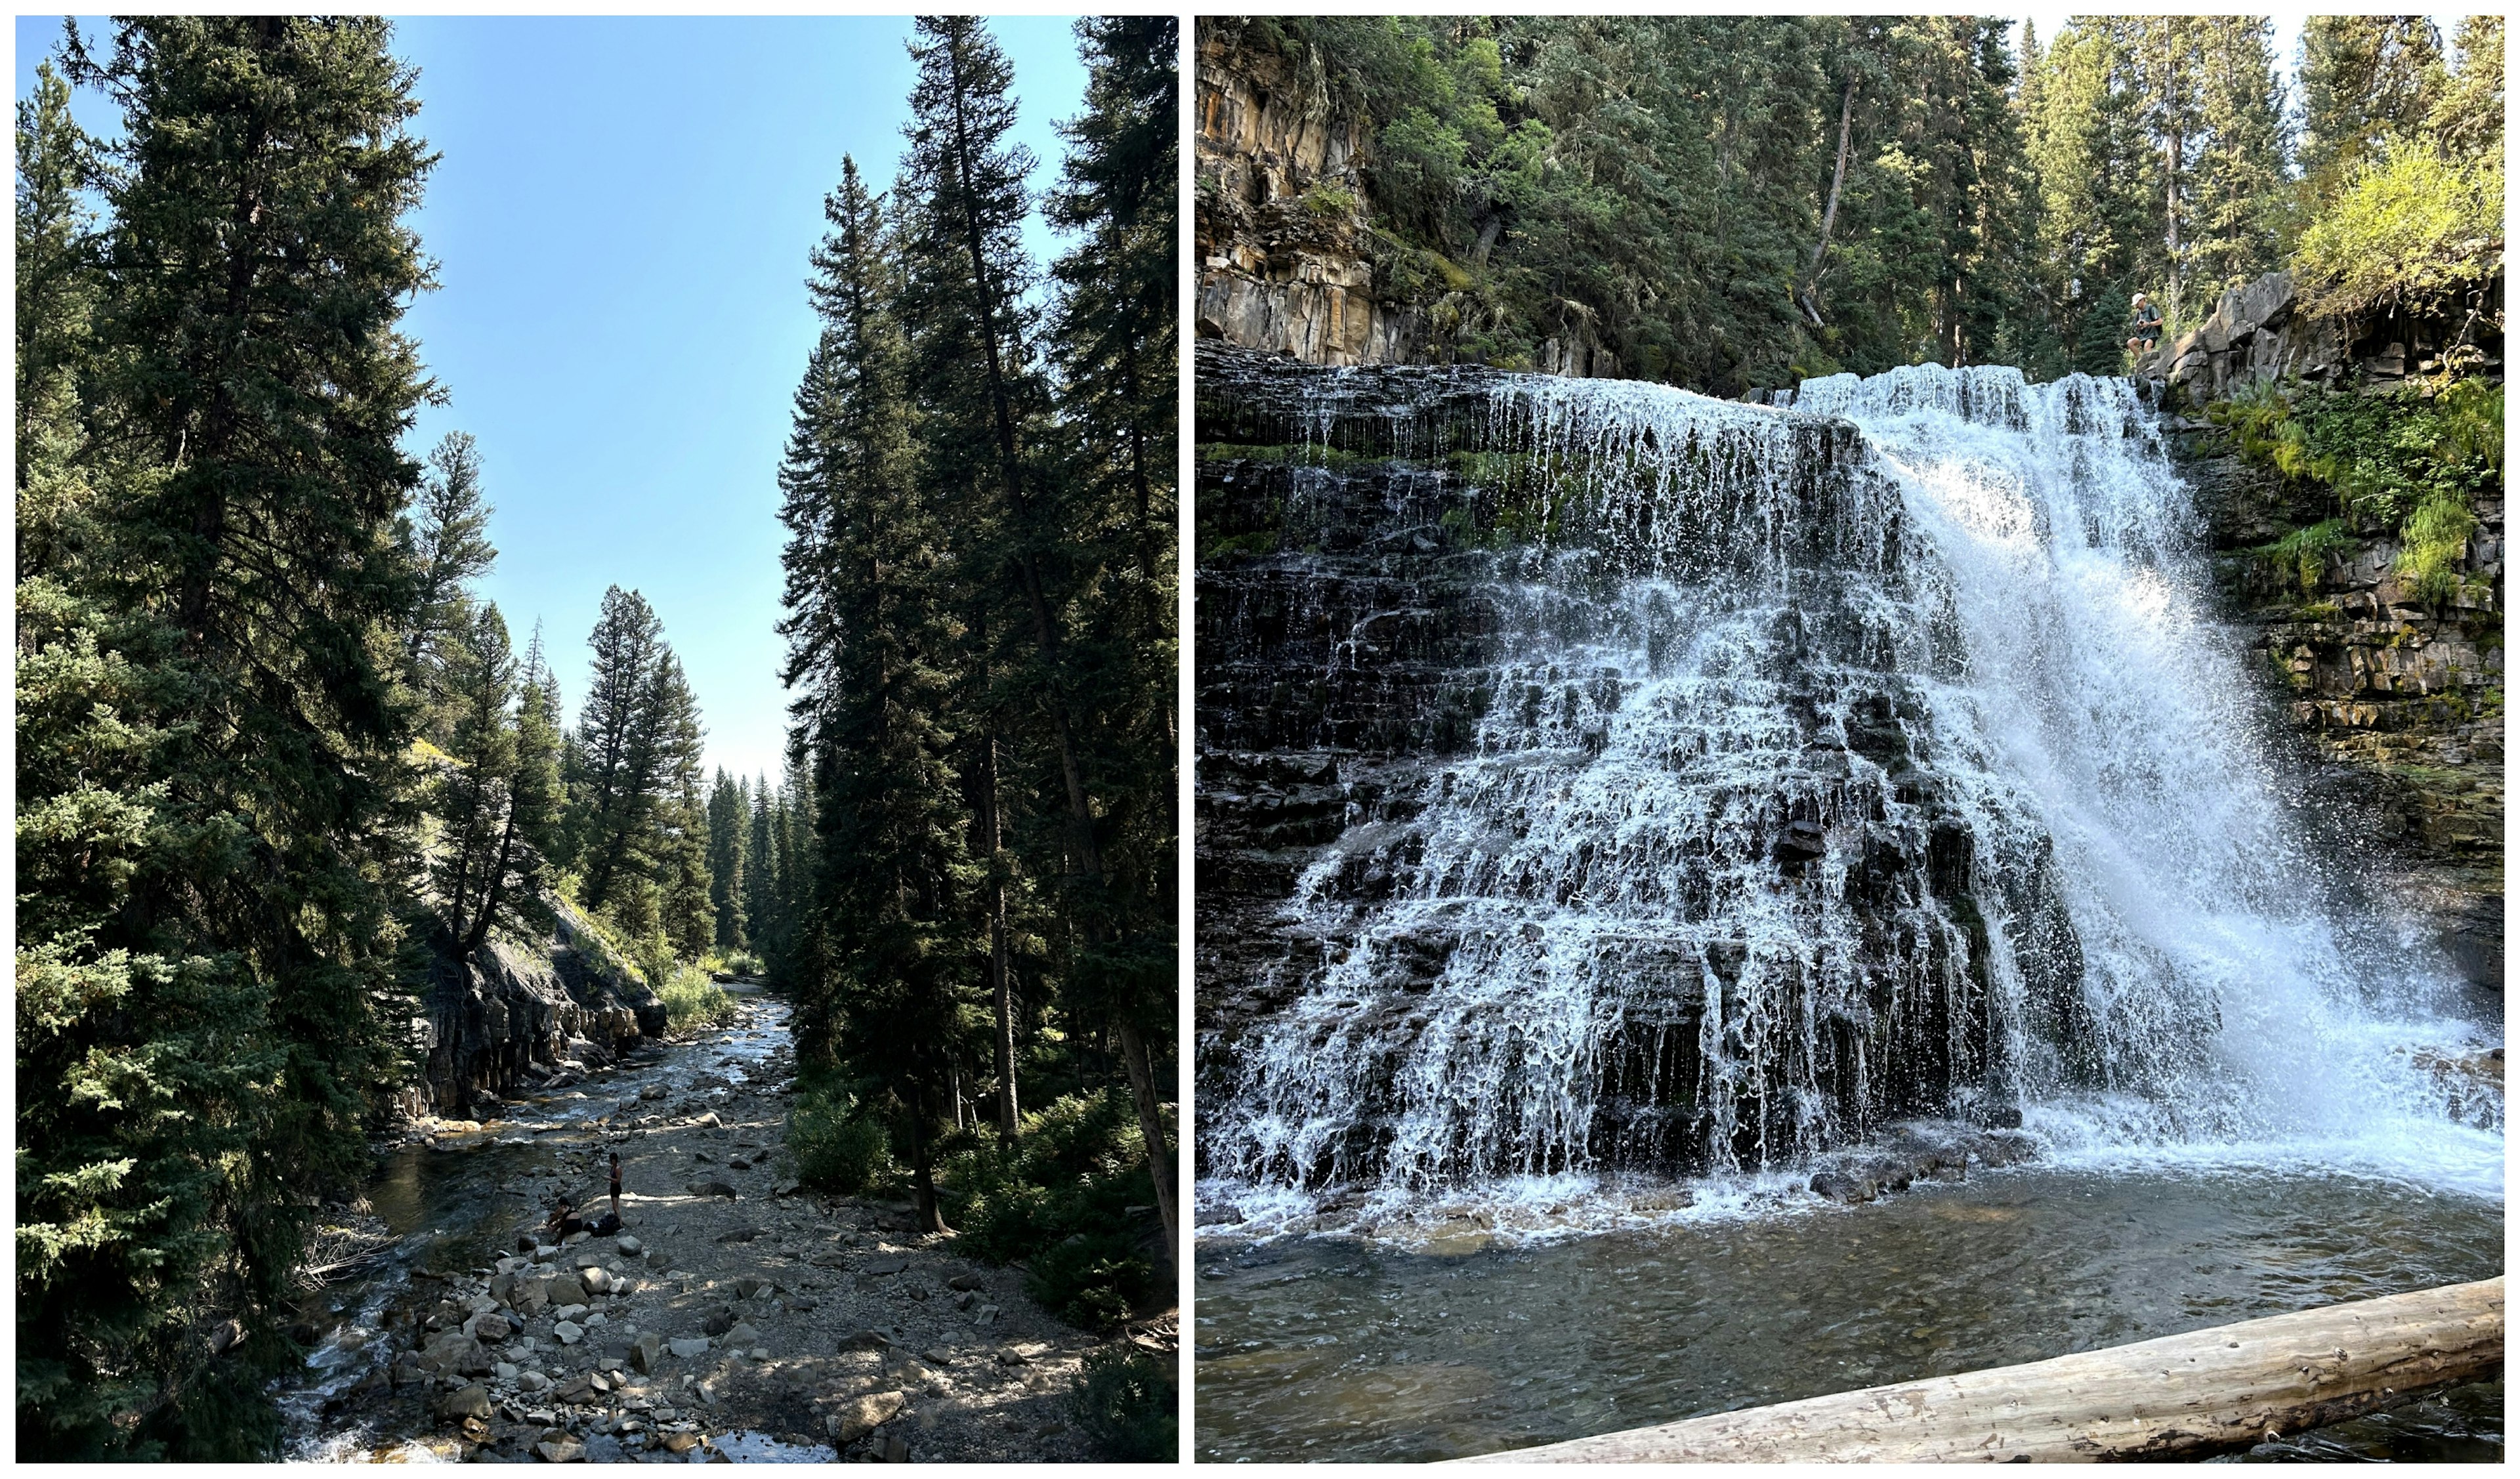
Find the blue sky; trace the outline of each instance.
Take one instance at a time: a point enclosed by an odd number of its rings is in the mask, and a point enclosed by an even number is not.
[[[458,427],[479,438],[500,562],[486,584],[520,646],[538,618],[571,707],[586,692],[585,644],[608,583],[642,590],[689,670],[707,726],[710,763],[742,773],[778,770],[783,748],[777,471],[792,393],[817,331],[802,285],[844,152],[878,185],[897,165],[914,68],[903,47],[911,22],[893,18],[430,18],[398,20],[396,52],[419,67],[420,132],[441,156],[416,225],[441,282],[405,318],[449,404],[423,410],[409,445],[416,455]],[[1080,112],[1086,79],[1067,18],[1022,17],[990,22],[1015,71],[1021,137],[1041,160],[1036,190],[1054,183],[1061,149],[1053,124]],[[17,19],[18,96],[60,35],[60,18]],[[85,98],[76,111],[91,129],[110,122],[111,111]],[[1036,218],[1029,245],[1042,257],[1058,245]]]

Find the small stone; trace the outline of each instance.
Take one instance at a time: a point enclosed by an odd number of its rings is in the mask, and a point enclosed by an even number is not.
[[[688,1193],[695,1196],[737,1198],[737,1189],[731,1185],[722,1181],[710,1180],[697,1180],[686,1185]]]
[[[760,1235],[761,1230],[757,1228],[739,1228],[720,1234],[716,1240],[720,1243],[747,1243],[755,1240]],[[727,1194],[733,1195],[731,1188]]]
[[[668,1341],[668,1348],[673,1355],[679,1358],[688,1359],[705,1355],[711,1346],[706,1338],[693,1338],[687,1337]]]
[[[500,1362],[495,1364],[493,1373],[496,1378],[504,1382],[516,1382],[520,1374],[519,1367],[511,1362]]]
[[[581,1373],[570,1378],[559,1385],[553,1392],[554,1400],[572,1404],[585,1402],[598,1389],[592,1376]]]
[[[540,1370],[529,1369],[519,1372],[516,1379],[519,1390],[529,1394],[542,1392],[552,1385],[550,1378]]]
[[[633,1235],[623,1234],[616,1239],[616,1250],[624,1256],[640,1256],[644,1250],[644,1245],[640,1239]]]
[[[583,1338],[584,1329],[576,1323],[566,1321],[562,1321],[555,1326],[554,1335],[563,1345],[573,1345]]]
[[[490,1397],[486,1388],[476,1383],[461,1387],[439,1401],[437,1408],[440,1416],[456,1419],[487,1417],[491,1409]]]
[[[739,1322],[726,1332],[725,1344],[747,1349],[761,1344],[764,1338],[758,1330],[748,1322]]]
[[[515,1327],[505,1317],[492,1313],[476,1314],[469,1323],[471,1331],[476,1338],[487,1341],[503,1341],[513,1333]]]
[[[737,1318],[730,1307],[720,1306],[710,1311],[702,1321],[703,1333],[713,1337],[725,1335],[737,1322]]]
[[[559,1463],[584,1461],[587,1452],[585,1446],[576,1439],[563,1435],[535,1444],[534,1453],[545,1461]]]
[[[699,1444],[699,1436],[694,1433],[677,1431],[664,1434],[662,1438],[662,1445],[668,1452],[678,1455],[685,1454]]]
[[[580,1302],[562,1306],[554,1311],[555,1318],[563,1321],[577,1321],[586,1315],[590,1307],[587,1303]]]
[[[643,1374],[654,1374],[663,1359],[665,1344],[662,1338],[654,1332],[642,1332],[633,1342],[630,1349],[629,1361],[633,1368]]]
[[[984,1279],[979,1274],[967,1273],[954,1276],[946,1280],[946,1286],[950,1289],[960,1291],[977,1290],[984,1286]]]
[[[993,1303],[984,1305],[973,1315],[974,1322],[984,1326],[994,1324],[1000,1313],[1000,1307]]]
[[[880,1351],[889,1348],[893,1342],[881,1332],[871,1328],[859,1331],[840,1340],[837,1349],[841,1352],[860,1350]]]
[[[906,1439],[897,1434],[886,1436],[883,1442],[882,1461],[896,1463],[909,1462],[911,1455],[910,1446]]]
[[[738,1278],[735,1283],[739,1299],[752,1299],[770,1287],[768,1281],[755,1277],[746,1276]]]

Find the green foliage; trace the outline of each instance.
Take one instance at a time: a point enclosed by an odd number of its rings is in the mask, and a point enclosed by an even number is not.
[[[674,970],[659,994],[667,1011],[668,1031],[677,1034],[686,1034],[733,1021],[739,1009],[733,997],[711,980],[707,972],[696,965],[684,965]]]
[[[1137,1247],[1139,1222],[1127,1210],[1154,1201],[1145,1151],[1126,1092],[1112,1089],[1064,1098],[1026,1118],[1012,1153],[993,1143],[972,1145],[951,1156],[939,1168],[940,1186],[962,1226],[961,1247],[974,1257],[997,1263],[1024,1261],[1030,1270],[1026,1289],[1060,1317],[1091,1328],[1109,1328],[1163,1292],[1154,1268]]]
[[[1150,1353],[1126,1346],[1109,1346],[1088,1353],[1070,1405],[1080,1427],[1108,1459],[1124,1462],[1174,1462],[1180,1457],[1176,1387],[1171,1367]]]
[[[2301,239],[2294,264],[2305,309],[2319,317],[2350,318],[2385,308],[2434,314],[2452,308],[2501,270],[2504,187],[2499,157],[2459,162],[2436,148],[2408,145],[2356,166],[2343,188],[2327,200]]]
[[[2316,394],[2296,385],[2258,382],[2208,409],[2208,418],[2230,433],[2243,457],[2292,479],[2330,489],[2341,515],[2296,531],[2253,553],[2297,573],[2306,593],[2313,588],[2326,556],[2351,543],[2351,522],[2369,517],[2397,525],[2401,549],[2397,568],[2425,602],[2449,602],[2461,588],[2457,566],[2477,526],[2473,501],[2479,494],[2499,491],[2502,472],[2502,388],[2471,378],[2431,392],[2422,381],[2386,395]]]
[[[418,205],[430,157],[406,126],[417,106],[382,20],[186,17],[122,21],[104,59],[73,43],[68,68],[121,112],[106,156],[68,121],[67,90],[47,72],[19,115],[17,830],[18,1455],[33,1460],[243,1459],[269,1456],[280,1424],[262,1390],[293,1356],[281,1330],[314,1209],[367,1173],[365,1130],[400,1066],[388,1027],[411,1008],[397,974],[409,879],[414,703],[402,659],[422,586],[401,517],[422,477],[396,445],[426,388],[399,316],[429,276],[404,216]]]
[[[2330,518],[2290,532],[2251,552],[2276,569],[2296,575],[2305,598],[2315,593],[2328,557],[2352,545],[2353,538],[2343,519]]]
[[[891,1153],[889,1133],[883,1119],[857,1087],[828,1071],[801,1075],[791,1097],[785,1143],[802,1184],[845,1194],[889,1189],[898,1180],[900,1170]]]

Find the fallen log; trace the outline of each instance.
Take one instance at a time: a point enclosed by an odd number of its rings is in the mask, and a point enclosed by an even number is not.
[[[2347,1419],[2466,1381],[2499,1378],[2503,1356],[2503,1277],[2305,1311],[2017,1366],[1901,1383],[1459,1460],[1470,1462],[1990,1461],[2140,1459],[2199,1457]]]

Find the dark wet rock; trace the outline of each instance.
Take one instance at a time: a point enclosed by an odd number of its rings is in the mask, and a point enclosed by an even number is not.
[[[441,1417],[452,1419],[486,1417],[491,1410],[491,1401],[487,1388],[477,1383],[467,1385],[445,1395],[436,1403],[436,1411]]]
[[[1877,1184],[1869,1178],[1846,1171],[1829,1170],[1815,1174],[1809,1185],[1810,1190],[1825,1199],[1843,1204],[1874,1201],[1878,1193]]]

